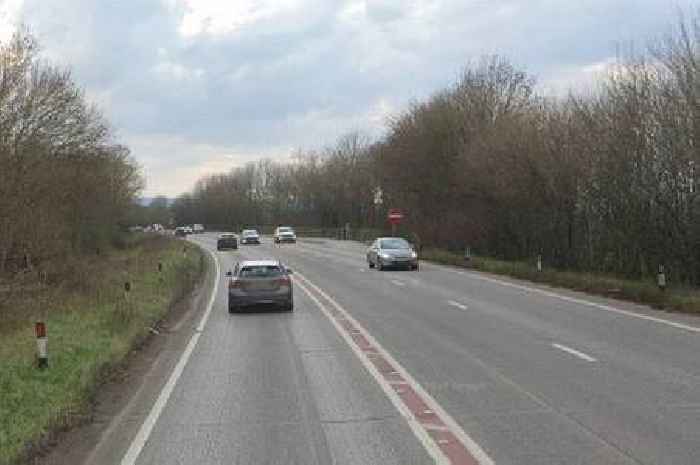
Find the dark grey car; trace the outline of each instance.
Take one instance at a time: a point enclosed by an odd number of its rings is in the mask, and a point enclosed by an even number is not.
[[[416,270],[419,268],[417,253],[407,241],[401,238],[389,237],[377,238],[367,251],[367,261],[370,268],[376,268],[380,270],[391,267],[398,268],[406,268]]]
[[[274,260],[258,260],[254,261],[244,261],[236,264],[234,270],[227,273],[230,278],[228,289],[228,307],[229,313],[234,313],[253,306],[262,305],[275,306],[287,311],[293,311],[293,288],[290,276],[291,271],[278,261]]]

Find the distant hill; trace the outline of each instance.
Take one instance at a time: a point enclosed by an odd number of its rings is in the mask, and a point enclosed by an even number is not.
[[[158,197],[142,197],[138,199],[139,204],[143,206],[149,206],[152,201]],[[174,199],[165,197],[168,199],[168,205],[172,205]]]

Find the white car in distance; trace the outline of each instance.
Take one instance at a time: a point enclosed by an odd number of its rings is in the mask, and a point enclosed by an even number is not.
[[[283,243],[296,243],[296,235],[293,228],[288,226],[281,226],[277,227],[274,233],[274,242],[278,244]]]

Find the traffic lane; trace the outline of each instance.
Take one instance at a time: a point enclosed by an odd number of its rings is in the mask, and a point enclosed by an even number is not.
[[[210,318],[187,366],[138,461],[144,464],[198,463],[363,464],[369,463],[422,464],[432,462],[414,438],[405,422],[355,359],[329,323],[306,296],[296,291],[296,308],[294,313],[271,312],[228,315],[225,286],[221,286]],[[241,259],[264,258],[243,248],[238,252],[219,252],[222,272]],[[212,246],[211,238],[194,238]]]
[[[463,281],[465,277],[477,280],[486,286],[492,285],[507,290],[510,284],[517,285],[524,285],[530,288],[547,292],[554,292],[561,296],[582,299],[596,304],[609,305],[646,317],[656,317],[674,323],[683,324],[697,327],[700,326],[700,319],[697,315],[678,313],[664,313],[646,306],[626,301],[611,299],[561,288],[553,288],[545,285],[519,280],[505,276],[481,272],[476,272],[466,269],[422,261],[421,263],[426,269],[439,272],[441,277],[451,279],[458,283]],[[300,239],[298,245],[305,247],[320,255],[329,254],[360,262],[366,265],[365,257],[367,245],[354,241],[342,241],[331,239]],[[587,311],[598,311],[588,306],[584,306],[582,310]],[[522,292],[522,290],[511,287],[514,292]],[[494,284],[493,279],[499,282]],[[572,304],[571,300],[567,303]]]
[[[392,283],[373,279],[374,273],[354,275],[346,268],[335,268],[324,261],[302,256],[294,256],[293,248],[281,249],[278,255],[330,293],[348,309],[398,360],[498,463],[615,463],[634,463],[615,449],[501,373],[491,360],[485,361],[472,353],[472,345],[489,347],[503,339],[504,343],[496,346],[499,356],[511,361],[514,353],[525,352],[524,362],[549,366],[561,362],[559,356],[538,341],[516,334],[504,334],[497,327],[490,329],[474,324],[465,326],[465,316],[436,304],[435,300],[420,293],[398,292]],[[493,350],[488,353],[494,359]]]
[[[392,352],[441,403],[482,439],[487,450],[498,450],[492,454],[498,463],[518,455],[499,456],[500,450],[520,453],[536,442],[534,438],[525,444],[519,441],[533,431],[541,431],[539,446],[534,452],[544,453],[555,444],[562,444],[562,450],[572,450],[569,445],[582,439],[567,432],[569,428],[588,438],[590,463],[610,463],[626,455],[644,460],[653,457],[652,463],[694,463],[692,457],[698,453],[698,419],[693,417],[692,405],[699,405],[698,383],[693,377],[647,362],[640,354],[641,366],[630,364],[628,360],[605,360],[593,365],[552,347],[554,342],[566,344],[565,340],[539,337],[538,333],[523,329],[519,320],[510,323],[492,317],[492,312],[503,314],[510,309],[482,306],[463,312],[441,304],[441,298],[426,297],[424,290],[417,291],[410,285],[397,289],[392,282],[412,273],[358,273],[354,267],[341,267],[296,248],[281,248],[278,253],[345,304]],[[611,457],[604,460],[594,452],[596,442],[607,443]],[[514,443],[503,442],[489,434],[491,430],[507,432],[504,437],[513,436]],[[578,454],[569,455],[559,451],[569,461]],[[480,377],[479,367],[486,375]],[[620,449],[617,454],[609,449]]]
[[[639,410],[641,405],[645,419],[641,422],[633,438],[648,437],[651,451],[657,450],[663,452],[664,446],[654,447],[656,443],[663,442],[667,447],[674,448],[673,441],[678,437],[680,442],[695,440],[693,430],[687,428],[693,424],[693,413],[687,409],[697,401],[697,382],[694,377],[681,370],[668,369],[661,364],[649,364],[643,355],[638,355],[636,362],[639,364],[630,371],[629,360],[623,362],[625,369],[620,371],[619,366],[614,366],[609,370],[618,377],[613,379],[603,376],[600,383],[593,383],[593,394],[585,376],[585,372],[567,374],[558,369],[554,373],[577,382],[573,383],[579,395],[568,396],[569,388],[565,385],[552,384],[549,389],[544,391],[545,397],[555,400],[555,405],[561,405],[577,414],[606,434],[628,436],[627,425],[635,422],[624,420],[635,417],[640,419]],[[610,416],[610,406],[621,400],[630,399],[622,414]],[[692,454],[698,449],[692,445],[680,451],[671,453],[682,457],[680,463],[694,463],[689,461],[688,454]],[[540,370],[535,370],[532,374],[535,379],[529,384],[537,386],[547,374]],[[664,416],[663,434],[657,434],[657,416]],[[596,398],[599,407],[589,409],[584,399]],[[493,359],[492,350],[487,343],[486,360]],[[401,277],[405,273],[382,273],[382,275]],[[602,395],[594,393],[601,383],[604,388]],[[661,454],[659,461],[667,460],[669,456]],[[608,398],[616,399],[612,402],[605,403]],[[647,402],[651,408],[643,410]],[[509,310],[500,308],[500,314]],[[660,390],[656,383],[664,384]],[[650,372],[654,382],[649,382]],[[518,358],[515,363],[523,362]],[[642,384],[636,381],[642,379]]]
[[[447,299],[475,309],[490,308],[492,316],[508,322],[515,322],[530,331],[540,332],[543,336],[564,338],[572,344],[583,346],[596,353],[604,353],[613,358],[626,359],[628,363],[640,365],[651,362],[662,377],[673,376],[700,377],[700,359],[694,355],[700,351],[700,334],[659,323],[609,311],[509,286],[512,282],[520,286],[525,283],[503,278],[504,285],[483,279],[486,275],[423,263],[421,274],[411,275],[405,280],[426,291],[442,295]],[[329,241],[326,246],[330,250],[321,252],[316,246],[309,253],[320,258],[326,255],[333,255],[332,247],[337,246],[342,252],[331,260],[351,267],[364,265],[364,255],[354,254],[344,249],[360,248],[338,241]],[[609,305],[643,315],[660,316],[659,312],[634,304],[589,296],[557,289],[556,293],[567,298],[571,296],[598,304]],[[660,314],[672,323],[699,324],[699,320],[688,316]],[[543,288],[528,283],[525,287]]]

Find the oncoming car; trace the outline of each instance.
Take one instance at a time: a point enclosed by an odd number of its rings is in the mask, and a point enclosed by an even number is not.
[[[235,265],[234,270],[226,273],[230,278],[228,289],[228,309],[229,313],[239,312],[246,308],[262,305],[278,307],[286,311],[293,311],[293,291],[292,282],[290,277],[291,271],[277,260],[256,260],[252,261],[243,261]]]
[[[389,237],[383,237],[375,240],[368,250],[366,256],[368,264],[370,268],[376,268],[380,271],[390,267],[400,267],[418,270],[419,266],[417,253],[407,241],[401,238]]]
[[[253,244],[260,245],[260,236],[257,230],[252,229],[242,230],[240,242],[242,244]]]
[[[218,236],[217,241],[217,250],[219,251],[228,249],[232,249],[234,250],[238,249],[238,240],[237,236],[233,233],[223,233]]]
[[[274,235],[274,242],[279,244],[280,243],[296,243],[296,236],[295,232],[293,228],[288,226],[281,226],[276,229]]]

